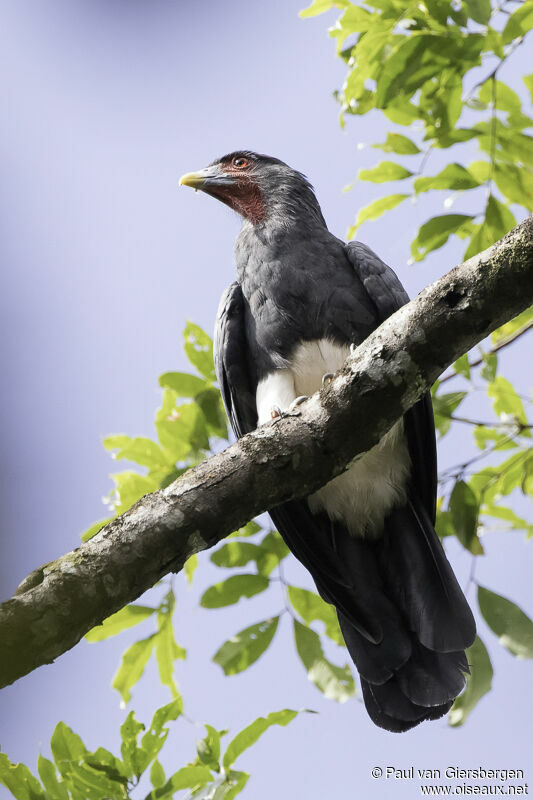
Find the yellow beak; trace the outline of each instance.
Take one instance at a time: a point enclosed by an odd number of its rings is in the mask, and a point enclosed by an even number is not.
[[[193,172],[185,174],[179,179],[179,184],[191,187],[197,190],[204,190],[208,192],[211,187],[225,187],[232,186],[235,182],[235,178],[225,173],[219,164],[213,164],[203,169]]]
[[[183,185],[188,186],[192,188],[197,189],[201,188],[205,182],[206,178],[205,171],[201,169],[200,171],[187,173],[181,176],[179,180],[179,185]]]

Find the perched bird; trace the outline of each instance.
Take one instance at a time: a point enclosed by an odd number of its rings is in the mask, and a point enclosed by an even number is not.
[[[322,599],[335,606],[346,646],[359,672],[365,705],[374,724],[396,733],[445,714],[463,688],[468,667],[464,651],[475,639],[475,621],[434,529],[437,485],[435,436],[430,395],[425,395],[373,448],[325,486],[305,499],[290,501],[269,512],[289,548],[310,572]],[[221,299],[215,330],[215,364],[223,402],[237,438],[286,411],[319,389],[342,366],[352,346],[357,346],[382,322],[409,299],[396,275],[371,249],[358,241],[346,244],[329,232],[313,189],[305,177],[280,160],[248,151],[240,151],[224,156],[206,168],[183,176],[179,183],[206,192],[238,212],[244,222],[234,245],[238,280],[230,285]]]

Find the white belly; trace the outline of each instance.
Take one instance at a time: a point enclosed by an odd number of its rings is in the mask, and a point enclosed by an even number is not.
[[[307,498],[311,512],[326,511],[331,519],[343,522],[353,535],[366,536],[378,535],[384,518],[391,509],[405,501],[406,485],[410,469],[410,459],[402,420],[400,420],[391,429],[373,448],[353,462],[346,471]],[[272,407],[276,405],[286,411],[293,399],[301,395],[311,395],[321,388],[323,374],[340,370],[349,352],[349,347],[341,347],[327,340],[302,343],[292,356],[290,368],[277,371],[258,384],[256,400],[260,425],[269,420]]]

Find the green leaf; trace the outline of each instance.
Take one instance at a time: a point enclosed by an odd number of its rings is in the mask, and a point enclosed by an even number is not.
[[[526,1],[522,5],[513,12],[507,21],[502,34],[502,39],[504,44],[508,44],[513,40],[526,34],[533,26],[533,3]]]
[[[308,678],[327,698],[342,702],[346,701],[355,694],[355,687],[351,671],[348,664],[341,668],[334,665],[325,658],[319,636],[311,629],[294,620],[294,633],[297,652],[308,674]]]
[[[394,208],[400,204],[405,199],[410,196],[407,194],[394,194],[380,198],[359,210],[356,217],[355,225],[349,228],[348,233],[348,238],[352,238],[355,232],[360,225],[367,221],[376,219],[385,212]]]
[[[250,776],[246,773],[241,771],[229,770],[225,778],[218,786],[215,792],[212,796],[213,800],[233,800],[242,790],[245,786]]]
[[[521,489],[525,495],[531,491],[531,478],[533,470],[533,451],[528,450],[520,450],[496,467],[487,467],[474,474],[470,479],[469,484],[478,497],[483,499],[484,503],[490,504],[511,493],[516,489]]]
[[[64,782],[59,781],[55,765],[49,760],[39,754],[38,759],[38,770],[41,781],[47,793],[55,800],[68,800],[69,794]],[[0,772],[1,775],[1,767]]]
[[[190,789],[197,790],[204,786],[212,780],[212,776],[210,770],[205,766],[186,766],[175,772],[164,785],[153,790],[148,796],[146,800],[159,800],[162,798],[173,797],[175,792],[185,789]]]
[[[502,81],[490,79],[485,81],[482,85],[479,91],[478,97],[481,102],[487,106],[491,106],[495,98],[495,108],[506,112],[517,113],[521,111],[521,100],[514,90]]]
[[[269,575],[272,571],[282,560],[288,556],[290,552],[288,548],[280,535],[277,531],[269,531],[263,538],[260,543],[260,551],[256,560],[258,572],[265,576]]]
[[[178,397],[193,399],[201,392],[209,387],[209,383],[203,379],[189,373],[177,372],[169,372],[162,374],[159,378],[159,383],[161,387],[170,389],[174,391]]]
[[[197,568],[198,564],[198,558],[197,554],[193,554],[186,560],[183,569],[186,578],[189,585],[192,584],[194,574]]]
[[[498,358],[496,353],[489,353],[485,354],[482,354],[483,364],[484,364],[480,371],[480,374],[483,379],[489,382],[493,381],[497,375]],[[492,334],[497,333],[502,329],[498,329]]]
[[[103,772],[110,780],[120,784],[125,788],[128,783],[128,777],[123,763],[105,748],[100,747],[93,753],[85,754],[84,763],[96,770]],[[122,798],[124,795],[117,786],[117,790]]]
[[[304,589],[293,586],[288,586],[288,597],[293,607],[307,625],[316,620],[325,623],[325,634],[333,641],[340,646],[344,646],[344,640],[341,633],[335,609],[333,606],[327,603],[315,593]]]
[[[533,104],[533,73],[527,76],[523,76],[523,80],[530,93],[531,101]]]
[[[131,645],[123,655],[120,666],[112,681],[112,685],[121,695],[124,702],[127,703],[131,698],[131,689],[141,678],[154,646],[156,634],[152,635]]]
[[[252,536],[262,530],[261,526],[253,520],[250,520],[246,525],[234,532],[230,534],[230,537],[239,537],[239,538]]]
[[[476,22],[483,25],[487,25],[491,16],[492,11],[490,0],[465,0],[469,16]]]
[[[269,574],[289,552],[283,541],[277,532],[269,532],[263,539],[260,544],[238,541],[231,541],[226,543],[216,551],[211,554],[210,560],[218,566],[227,568],[241,567],[253,561],[257,564],[258,572],[264,576]]]
[[[423,260],[428,253],[441,247],[446,243],[450,235],[458,232],[463,225],[473,219],[472,215],[454,214],[446,214],[431,218],[421,226],[416,237],[411,245],[411,250],[412,256],[415,261]]]
[[[489,178],[491,173],[491,166],[490,162],[482,160],[477,160],[479,161],[471,162],[468,166],[468,171],[474,178],[478,184],[482,184],[486,182]]]
[[[178,688],[174,678],[174,661],[178,659],[186,659],[186,650],[177,644],[174,635],[174,631],[172,623],[172,616],[174,605],[174,596],[172,592],[168,592],[167,599],[168,605],[166,609],[161,609],[158,613],[158,625],[159,629],[155,641],[155,649],[160,678],[162,684],[168,686],[174,698],[181,700]]]
[[[467,678],[466,689],[455,701],[449,715],[449,724],[454,727],[462,725],[483,696],[491,690],[493,671],[490,659],[486,649],[480,638],[476,637],[474,644],[466,650],[467,661],[470,667],[470,674]]]
[[[458,143],[463,143],[475,138],[479,135],[479,131],[476,129],[460,128],[454,128],[453,130],[445,131],[439,135],[439,138],[435,140],[435,146],[442,148],[448,148]],[[472,172],[473,176],[477,178],[479,177],[476,173]]]
[[[142,466],[152,468],[165,467],[169,466],[169,460],[159,446],[149,438],[141,437],[132,438],[125,435],[114,435],[106,437],[103,441],[105,449],[116,452],[113,457],[117,459],[124,459],[132,461]]]
[[[334,7],[343,8],[350,5],[349,0],[314,0],[310,6],[300,11],[299,16],[303,18],[316,16]]]
[[[468,246],[464,254],[464,261],[476,255],[494,243],[494,241],[489,231],[488,227],[484,224],[472,225],[472,235]]]
[[[386,152],[392,152],[401,155],[411,155],[419,153],[421,151],[418,147],[412,140],[405,136],[400,134],[388,132],[387,137],[385,142],[380,144],[374,144],[373,147],[378,148]]]
[[[479,181],[464,167],[457,163],[453,163],[446,166],[441,172],[434,176],[417,178],[414,183],[414,188],[417,193],[425,192],[431,190],[466,190],[479,186]]]
[[[126,471],[111,475],[116,487],[111,491],[110,500],[111,505],[116,514],[120,514],[127,510],[143,496],[156,490],[158,487],[157,483],[149,477],[140,475],[132,471]]]
[[[64,777],[69,771],[71,762],[77,762],[88,753],[80,737],[76,734],[63,722],[59,722],[56,726],[53,733],[50,744],[53,757],[59,771]]]
[[[88,541],[94,537],[99,531],[113,519],[113,517],[109,517],[95,523],[86,530],[81,536],[82,543]]]
[[[477,447],[481,450],[485,449],[490,442],[491,447],[496,450],[516,449],[517,445],[516,443],[509,439],[509,434],[504,433],[500,430],[484,426],[476,426],[473,432]]]
[[[103,621],[102,624],[90,630],[84,637],[90,642],[96,642],[104,640],[138,624],[146,619],[150,616],[155,613],[156,609],[151,607],[136,605],[128,605]]]
[[[499,643],[515,656],[519,658],[533,658],[533,622],[518,606],[506,598],[492,592],[482,586],[478,586],[478,600],[481,612],[485,620],[491,629],[499,638]]]
[[[164,770],[160,762],[156,759],[153,763],[150,772],[150,779],[153,787],[156,789],[164,785],[166,781],[166,778]]]
[[[513,164],[505,164],[497,163],[494,175],[494,179],[499,190],[513,203],[518,203],[531,211],[533,210],[533,171],[527,167],[518,167]]]
[[[512,509],[499,505],[498,506],[489,504],[484,506],[482,510],[483,515],[499,519],[510,524],[507,527],[511,530],[524,530],[527,534],[527,538],[531,538],[533,535],[533,525],[517,515]]]
[[[483,554],[483,549],[477,535],[477,527],[479,511],[479,504],[476,496],[468,484],[461,480],[456,482],[450,497],[449,508],[456,535],[463,546],[475,555]]]
[[[102,800],[103,797],[107,800],[124,800],[125,793],[125,789],[123,781],[116,781],[108,777],[105,771],[94,767],[86,763],[81,763],[71,762],[68,777],[69,784],[72,784],[72,794],[79,797],[80,795],[86,800]]]
[[[388,106],[382,110],[386,117],[395,124],[404,125],[410,125],[417,120],[423,115],[419,108],[409,101],[404,96],[400,96],[390,100]]]
[[[467,395],[466,391],[457,391],[438,395],[434,395],[432,399],[435,421],[435,425],[440,435],[444,436],[450,428],[451,422],[450,418],[453,413]]]
[[[241,672],[257,661],[270,645],[278,626],[279,616],[255,624],[243,630],[224,643],[214,656],[212,660],[221,667],[226,675],[232,675]]]
[[[218,731],[211,726],[206,724],[205,727],[207,732],[205,738],[197,741],[197,749],[198,757],[203,764],[216,772],[220,772],[220,742],[221,736],[225,735],[228,731]]]
[[[260,545],[247,542],[235,541],[231,541],[224,544],[210,555],[210,560],[219,567],[231,568],[244,566],[252,561],[257,561],[261,554],[265,552]]]
[[[214,368],[213,351],[213,344],[211,338],[198,326],[191,322],[188,322],[184,330],[185,352],[191,364],[210,382],[214,382],[216,379]]]
[[[285,709],[280,711],[271,713],[264,717],[260,717],[241,731],[232,739],[227,748],[223,757],[223,768],[228,769],[245,750],[257,742],[264,732],[273,725],[286,726],[297,716],[298,712],[290,709]]]
[[[0,783],[4,785],[11,793],[16,800],[45,800],[45,795],[39,782],[25,765],[20,763],[15,765],[11,763],[8,757],[4,753],[0,753]]]
[[[488,229],[488,233],[491,240],[491,244],[501,238],[516,225],[516,220],[514,216],[507,207],[492,195],[489,198],[486,210],[485,223]]]
[[[168,735],[168,728],[166,727],[169,722],[176,720],[182,712],[182,703],[181,698],[176,698],[171,702],[160,708],[154,713],[150,727],[147,732],[143,735],[141,742],[141,747],[146,765],[149,763],[158,755],[164,744]]]
[[[493,343],[498,344],[511,336],[513,336],[529,329],[533,324],[533,306],[526,310],[509,322],[501,326],[492,333],[492,339]]]
[[[447,536],[455,536],[455,529],[450,511],[446,511],[438,510],[437,512],[435,529],[438,535],[441,539]]]
[[[467,37],[451,36],[416,31],[407,36],[398,36],[394,39],[400,43],[387,55],[377,79],[376,108],[385,108],[390,101],[400,96],[410,97],[432,78],[443,75],[445,71],[460,62],[463,71],[480,62],[480,55],[484,41],[481,35],[471,34]]]
[[[410,177],[413,173],[404,167],[392,161],[385,161],[371,169],[360,169],[357,176],[358,180],[370,181],[376,183],[381,183],[389,181],[400,180]]]
[[[161,445],[170,458],[174,461],[182,461],[192,450],[209,449],[209,444],[205,416],[196,403],[175,405],[175,395],[172,391],[167,389],[163,396],[163,406],[157,413],[156,427]]]
[[[196,397],[196,402],[202,411],[212,434],[221,438],[227,438],[227,428],[226,417],[218,389],[211,388],[199,393]]]
[[[134,712],[130,711],[127,716],[120,729],[122,742],[121,743],[121,753],[128,776],[133,777],[139,777],[145,769],[148,763],[146,756],[138,746],[137,740],[140,732],[145,729],[144,724],[136,720]]]
[[[267,589],[269,585],[269,580],[264,576],[253,574],[239,574],[231,577],[224,581],[214,585],[208,588],[201,597],[200,604],[205,608],[218,608],[235,604],[243,597],[249,598]]]
[[[527,425],[528,422],[522,401],[518,395],[510,382],[501,376],[497,376],[489,385],[487,389],[488,396],[493,399],[493,407],[496,414],[500,417],[506,418],[511,417],[518,421],[521,425]],[[530,435],[528,430],[524,430],[524,435]]]
[[[470,380],[470,365],[468,355],[469,354],[465,353],[455,362],[453,366],[457,374],[463,375],[466,379]]]

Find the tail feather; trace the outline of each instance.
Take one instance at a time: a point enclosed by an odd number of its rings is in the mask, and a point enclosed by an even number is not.
[[[382,642],[377,645],[373,644],[360,635],[343,613],[337,610],[337,614],[342,634],[349,652],[361,677],[376,685],[381,685],[393,677],[396,672],[411,658],[412,646],[410,637],[401,625],[397,625],[394,620],[385,628]]]
[[[410,626],[417,634],[421,643],[431,650],[442,652],[455,652],[471,645],[475,637],[475,622],[471,611],[449,563],[433,526],[422,504],[413,499],[406,506],[393,510],[386,521],[381,556],[382,571],[387,575],[386,581],[392,593],[407,615]]]
[[[365,706],[370,717],[375,724],[384,729],[393,732],[404,732],[411,729],[425,720],[435,720],[445,715],[450,709],[452,705],[451,701],[445,704],[429,709],[421,709],[411,704],[407,711],[404,708],[403,702],[397,704],[391,709],[391,713],[387,713],[382,706],[384,699],[376,696],[383,687],[375,687],[362,679],[361,684]]]
[[[397,673],[398,684],[402,691],[410,700],[418,705],[428,707],[440,705],[454,699],[464,688],[466,680],[465,675],[469,670],[464,651],[460,651],[449,653],[439,653],[426,648],[418,642],[418,646],[413,648],[412,658]]]
[[[361,676],[363,698],[369,715],[377,725],[391,731],[405,731],[425,720],[437,719],[447,713],[455,697],[463,690],[468,667],[464,651],[475,639],[475,625],[473,617],[422,502],[413,493],[403,507],[395,509],[385,518],[382,536],[372,539],[351,536],[341,522],[332,522],[325,513],[311,513],[306,501],[291,501],[271,511],[271,516],[291,550],[311,572],[321,597],[336,607],[339,623],[349,652]]]
[[[378,615],[384,634],[380,642],[373,643],[363,638],[342,610],[337,609],[340,626],[349,652],[360,674],[364,701],[369,715],[377,725],[391,731],[405,731],[428,719],[436,719],[447,713],[456,697],[464,688],[468,666],[464,649],[472,644],[475,636],[475,624],[470,610],[427,514],[415,498],[404,507],[393,511],[385,521],[383,537],[373,542],[342,537],[344,550],[353,549],[353,558],[359,558],[362,547],[375,559],[374,572],[379,574],[379,590],[396,609],[393,617]],[[353,560],[344,552],[343,561]],[[375,609],[368,607],[367,612],[370,616]],[[360,587],[353,585],[356,593]]]

